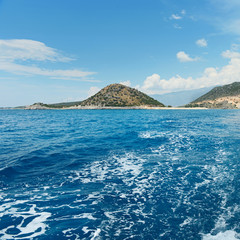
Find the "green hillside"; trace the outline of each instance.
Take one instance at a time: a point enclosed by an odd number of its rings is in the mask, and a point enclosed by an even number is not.
[[[221,97],[235,96],[240,95],[240,82],[234,82],[234,83],[218,87],[213,88],[212,90],[200,97],[193,101],[192,103],[200,102],[208,100],[214,100]]]
[[[223,86],[213,88],[212,90],[200,97],[188,104],[184,106],[187,107],[203,107],[210,108],[231,109],[235,109],[240,108],[240,82],[233,82],[235,83],[225,85]]]

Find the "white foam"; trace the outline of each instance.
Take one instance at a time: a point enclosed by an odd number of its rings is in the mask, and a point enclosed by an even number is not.
[[[146,132],[141,132],[138,136],[140,137],[138,138],[147,139],[151,139],[163,137],[166,135],[164,133],[160,133],[155,131],[148,131]]]
[[[30,209],[27,211],[21,211],[20,207],[19,205],[23,203],[26,203],[26,201],[15,201],[17,202],[12,202],[5,204],[1,205],[0,211],[2,211],[0,214],[1,217],[5,215],[9,215],[14,218],[22,218],[22,221],[16,226],[8,226],[7,228],[0,230],[0,234],[2,234],[1,239],[18,239],[18,235],[19,236],[23,234],[28,234],[27,238],[33,238],[40,235],[44,234],[46,230],[47,226],[44,222],[51,216],[51,213],[47,212],[38,212],[36,209],[36,205],[32,204]],[[9,234],[7,233],[9,229],[13,228],[13,227],[18,229],[19,230],[19,234]],[[35,217],[29,223],[25,225],[25,220],[31,217]],[[23,209],[24,207],[25,209],[25,204],[24,205]]]
[[[220,232],[216,235],[207,234],[203,235],[203,236],[202,240],[238,240],[240,239],[238,235],[235,231],[231,230],[227,230],[229,231],[221,232]]]
[[[189,217],[187,219],[186,218],[182,224],[180,224],[180,227],[184,227],[183,226],[187,225],[192,222],[193,219]]]
[[[97,239],[95,238],[98,237],[101,231],[101,229],[97,228],[97,229],[93,234],[93,238],[92,236],[91,240]]]
[[[61,231],[65,234],[74,230],[77,230],[73,228],[71,228]]]
[[[112,220],[116,218],[112,215],[114,213],[108,212],[104,212],[104,215],[110,219],[112,219]]]
[[[66,238],[69,239],[73,239],[74,236],[74,240],[80,240],[81,239],[78,234],[74,233],[73,231],[77,230],[77,228],[69,228],[71,229],[67,229],[62,231]]]
[[[117,160],[119,164],[120,165],[118,169],[121,173],[126,174],[126,172],[132,173],[131,174],[135,177],[140,174],[142,166],[141,160],[139,159],[133,158],[135,157],[131,154],[127,154],[126,157],[118,158],[117,159]]]
[[[85,226],[85,227],[82,228],[82,230],[84,233],[85,234],[86,234],[90,231],[92,230],[88,229],[89,228]]]
[[[97,228],[96,230],[92,229],[90,229],[87,227],[83,227],[82,230],[84,233],[84,234],[88,234],[86,233],[91,232],[91,236],[90,234],[91,240],[92,240],[96,239],[99,235],[101,231],[101,229]]]
[[[88,178],[83,179],[85,178],[81,179],[82,183],[88,183],[92,181]]]
[[[173,161],[181,161],[182,154],[181,147],[188,147],[192,144],[191,139],[183,134],[169,134],[165,136],[170,140],[166,144],[162,144],[156,150],[152,149],[153,158],[150,158],[153,164],[149,165],[146,155],[139,156],[134,153],[127,153],[124,155],[118,155],[112,156],[103,161],[94,161],[84,167],[86,168],[74,173],[73,177],[69,177],[73,181],[79,180],[83,183],[94,182],[101,182],[106,180],[107,184],[103,187],[101,185],[97,192],[91,192],[83,197],[79,195],[84,203],[89,200],[93,204],[98,204],[102,200],[105,193],[110,191],[112,195],[120,198],[125,203],[124,207],[119,209],[119,215],[109,211],[104,212],[105,217],[100,225],[104,230],[116,227],[118,222],[122,229],[130,230],[131,224],[127,222],[125,216],[131,214],[135,214],[136,222],[140,223],[144,223],[145,214],[147,216],[154,215],[154,203],[156,202],[154,198],[156,192],[163,181],[163,183],[176,174],[176,171],[180,171],[181,177],[179,184],[171,185],[171,190],[175,190],[177,198],[170,199],[174,208],[172,208],[173,212],[182,204],[191,205],[191,196],[202,189],[198,188],[209,186],[216,186],[228,175],[222,171],[224,167],[206,162],[210,165],[204,165],[196,163],[196,165],[191,164],[191,167],[196,167],[203,170],[203,175],[197,175],[201,181],[191,185],[188,180],[192,173],[188,165],[179,166]],[[214,190],[222,200],[220,208],[223,215],[220,215],[214,229],[208,234],[202,235],[204,240],[214,240],[231,239],[233,236],[232,240],[238,239],[236,233],[232,230],[226,232],[226,222],[229,218],[227,213],[226,204],[227,200],[226,196],[226,192],[221,193],[217,186]],[[82,231],[88,235],[88,239],[97,239],[101,231],[100,229],[91,229],[83,226]],[[179,227],[183,228],[196,223],[196,218],[184,217]],[[77,218],[86,218],[90,220],[96,220],[96,218],[88,213],[75,216]],[[143,203],[147,198],[152,205],[152,209],[147,210]],[[142,138],[153,138],[158,135],[147,132]],[[190,190],[188,194],[185,193],[185,186],[190,186]],[[112,179],[122,180],[118,186]],[[160,160],[155,160],[156,153],[158,158]],[[120,229],[115,229],[117,234]],[[160,154],[165,158],[159,158]]]
[[[206,179],[204,181],[200,183],[196,183],[195,185],[195,189],[199,189],[197,188],[201,187],[205,185],[208,185],[210,182],[210,180]]]
[[[90,194],[89,194],[86,200],[92,199],[96,199],[97,198],[98,199],[99,198],[99,194],[101,193],[97,192],[94,192]]]
[[[120,198],[126,198],[127,197],[126,194],[122,193],[120,194]]]
[[[91,174],[95,175],[97,179],[95,180],[100,181],[106,180],[105,179],[108,172],[107,166],[100,166],[102,165],[94,166],[94,164],[91,168]]]
[[[93,217],[94,216],[90,213],[82,213],[84,214],[74,215],[73,218],[75,219],[86,218],[90,220],[97,220],[97,218]]]

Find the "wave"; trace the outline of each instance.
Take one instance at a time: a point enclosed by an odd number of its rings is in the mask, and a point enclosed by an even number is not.
[[[6,167],[1,169],[0,170],[0,174],[1,178],[3,176],[9,178],[11,178],[17,175],[18,173],[19,175],[19,171],[17,171],[17,167]]]

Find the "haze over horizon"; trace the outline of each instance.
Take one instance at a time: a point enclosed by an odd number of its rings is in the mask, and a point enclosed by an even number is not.
[[[133,0],[129,1],[119,0],[86,1],[82,0],[43,1],[17,0],[8,1],[0,0],[0,27],[1,31],[0,40],[0,107],[10,107],[31,104],[35,102],[51,103],[82,100],[92,95],[107,85],[114,83],[121,83],[135,88],[149,95],[162,94],[205,88],[232,83],[240,80],[240,2],[235,0],[214,0],[190,1],[184,0],[180,2],[176,0]]]

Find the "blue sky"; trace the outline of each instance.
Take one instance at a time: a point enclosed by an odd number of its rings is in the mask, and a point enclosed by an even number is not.
[[[148,94],[158,94],[195,89],[230,83],[240,79],[240,0],[100,0],[10,0],[0,0],[0,106],[12,106],[27,105],[36,102],[52,103],[56,102],[81,100],[86,98],[107,85],[113,83],[122,83],[138,89]]]

